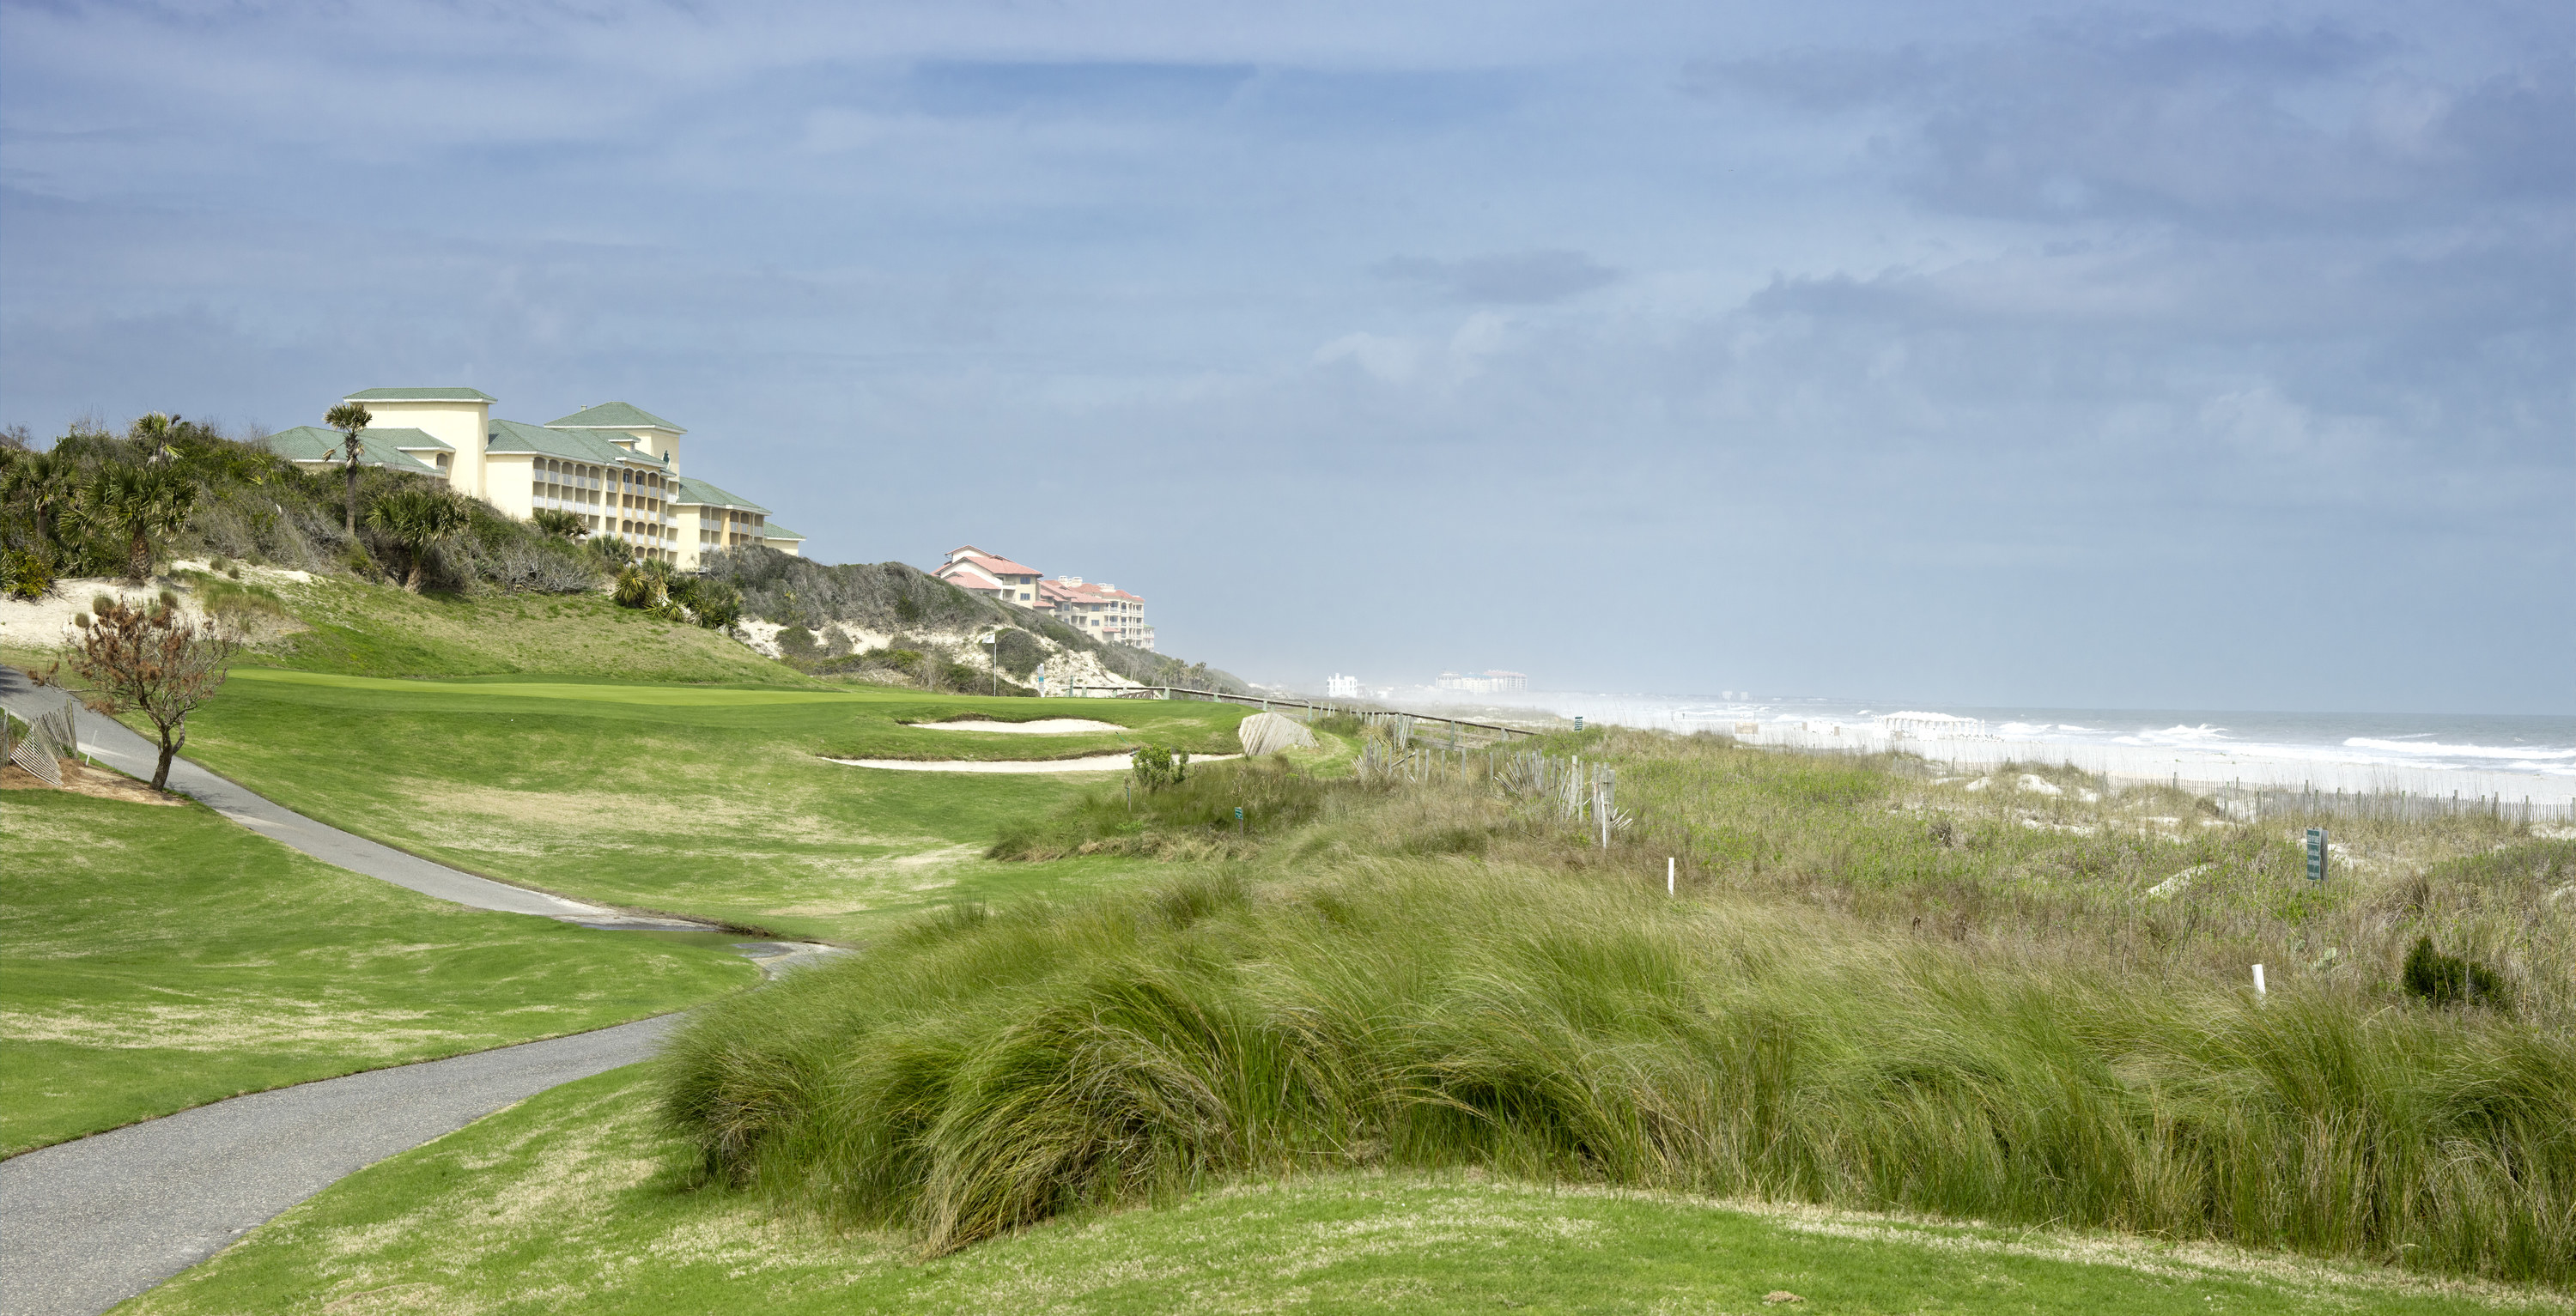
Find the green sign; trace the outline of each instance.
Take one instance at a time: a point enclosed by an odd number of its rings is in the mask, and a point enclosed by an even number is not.
[[[2328,850],[2327,831],[2319,828],[2311,828],[2306,830],[2307,876],[2312,881],[2320,882],[2325,881]]]

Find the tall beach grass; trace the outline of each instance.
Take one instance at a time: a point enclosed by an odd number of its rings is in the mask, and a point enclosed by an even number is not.
[[[2006,962],[1735,901],[1675,902],[1577,875],[1421,859],[1367,861],[1329,879],[1253,884],[1219,874],[1084,904],[949,913],[859,957],[707,1011],[671,1047],[666,1104],[722,1176],[852,1223],[911,1227],[937,1252],[1087,1204],[1134,1200],[1224,1179],[1327,1167],[1479,1165],[1510,1174],[2209,1238],[2510,1279],[2576,1279],[2576,1045],[2503,1017],[2419,1008],[2365,1009],[2333,987],[2274,992],[2267,1003],[2211,986],[2176,991],[2078,963]]]
[[[996,857],[1112,847],[1176,859],[1168,882],[1082,901],[946,910],[837,963],[703,1013],[665,1058],[666,1112],[700,1144],[710,1173],[851,1224],[909,1228],[936,1253],[1079,1206],[1145,1200],[1218,1181],[1331,1168],[1478,1166],[1511,1175],[2202,1238],[2504,1279],[2576,1284],[2576,1046],[2569,1025],[2575,843],[2475,818],[2339,831],[2343,865],[2323,887],[2305,881],[2283,821],[2237,822],[2181,793],[2093,791],[2071,775],[1943,780],[1914,764],[1750,752],[1715,740],[1615,733],[1579,747],[1619,763],[1622,821],[1610,836],[1460,774],[1416,786],[1320,781],[1273,764],[1210,770],[1134,810],[1105,792],[1007,835]],[[2497,966],[2509,991],[2491,1005],[2442,1007],[2410,999],[2397,982],[2406,947],[2423,935]],[[2269,997],[2253,995],[2248,959],[2274,966]],[[1232,797],[1259,823],[1229,833]],[[1677,860],[1679,899],[1663,893],[1666,855]]]

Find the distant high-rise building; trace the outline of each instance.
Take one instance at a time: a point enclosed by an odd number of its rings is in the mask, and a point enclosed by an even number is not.
[[[1437,689],[1467,693],[1497,693],[1511,691],[1524,691],[1528,689],[1528,677],[1523,673],[1498,669],[1490,669],[1481,673],[1462,674],[1454,672],[1443,672],[1435,683]]]
[[[1346,699],[1356,699],[1361,697],[1360,683],[1356,677],[1335,673],[1327,679],[1327,698]]]

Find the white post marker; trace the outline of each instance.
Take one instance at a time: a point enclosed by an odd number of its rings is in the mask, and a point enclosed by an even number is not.
[[[2252,966],[2253,981],[2258,995],[2258,1000],[2264,997],[2266,993],[2265,973],[2263,964],[2257,963]]]
[[[1672,857],[1668,857],[1667,886],[1668,897],[1675,894],[1676,868],[1676,860]]]

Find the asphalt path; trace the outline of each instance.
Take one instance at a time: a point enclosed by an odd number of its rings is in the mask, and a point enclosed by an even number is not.
[[[592,926],[713,930],[714,925],[676,919],[632,915],[465,873],[323,824],[289,810],[183,758],[174,761],[167,787],[202,801],[226,817],[292,848],[334,865],[469,907],[550,917]],[[158,745],[118,722],[75,706],[76,730],[83,753],[141,780],[150,781],[158,759]],[[35,686],[17,669],[0,665],[0,703],[23,716],[50,711],[72,701],[59,689]]]
[[[238,1235],[362,1167],[425,1142],[546,1088],[647,1058],[677,1016],[665,1016],[578,1035],[341,1077],[223,1101],[0,1161],[0,1316],[100,1313],[215,1253]],[[717,930],[714,925],[608,909],[467,874],[306,818],[182,758],[174,762],[168,785],[265,836],[336,866],[469,907],[543,916],[608,930]],[[157,763],[158,746],[113,720],[76,708],[79,749],[101,762],[148,782]],[[23,716],[54,710],[70,698],[0,664],[0,703]],[[772,975],[830,952],[827,947],[747,942],[737,948]]]
[[[13,1316],[85,1316],[102,1311],[209,1257],[244,1232],[361,1168],[463,1127],[482,1116],[554,1086],[645,1059],[678,1016],[664,1016],[587,1033],[327,1080],[223,1101],[0,1161],[0,1311]]]

